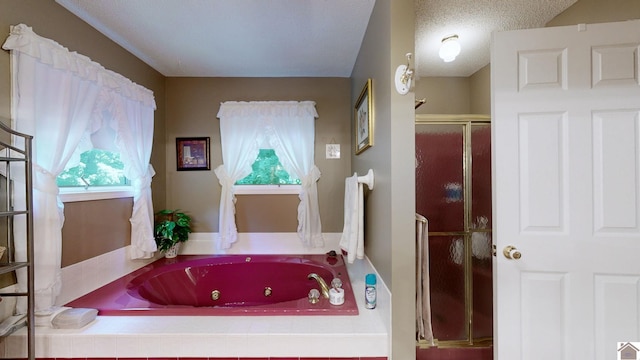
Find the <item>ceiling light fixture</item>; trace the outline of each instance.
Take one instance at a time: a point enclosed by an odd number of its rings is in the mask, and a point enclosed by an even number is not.
[[[439,54],[440,58],[442,58],[444,62],[450,62],[454,61],[458,54],[460,53],[461,49],[460,45],[458,41],[458,35],[451,35],[442,39],[441,48],[440,46]]]

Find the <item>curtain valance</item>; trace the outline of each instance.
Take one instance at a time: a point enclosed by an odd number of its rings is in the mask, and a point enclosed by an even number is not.
[[[40,62],[56,68],[72,72],[77,76],[88,81],[92,81],[119,93],[128,98],[141,102],[146,106],[156,108],[153,92],[117,73],[106,69],[86,56],[71,51],[51,39],[44,38],[33,32],[32,28],[24,24],[11,26],[10,34],[3,45],[3,49],[19,52],[31,56]]]
[[[262,101],[246,102],[228,101],[221,104],[220,109],[217,115],[218,118],[233,117],[297,117],[312,116],[314,119],[318,117],[314,101]]]

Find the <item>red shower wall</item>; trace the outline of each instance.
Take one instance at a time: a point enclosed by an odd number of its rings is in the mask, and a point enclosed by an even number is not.
[[[418,133],[415,138],[416,148],[416,211],[429,219],[430,231],[460,231],[464,226],[464,206],[462,201],[456,202],[447,202],[446,190],[442,185],[448,183],[463,183],[463,140],[461,134],[453,133]],[[489,126],[474,130],[472,137],[473,143],[472,187],[473,191],[472,221],[475,221],[475,217],[481,215],[487,216],[489,221],[488,227],[491,228],[491,134]]]
[[[429,220],[429,231],[459,231],[463,229],[464,213],[463,202],[446,202],[446,190],[443,185],[447,183],[463,184],[462,152],[463,146],[461,134],[453,133],[417,133],[415,141],[416,145],[416,211]]]

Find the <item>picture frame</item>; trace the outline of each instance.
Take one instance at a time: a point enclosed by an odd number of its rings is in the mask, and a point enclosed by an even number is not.
[[[374,128],[373,125],[373,110],[372,87],[372,80],[370,77],[367,81],[358,98],[355,105],[354,111],[355,147],[355,154],[358,155],[373,145]]]
[[[176,149],[177,171],[202,170],[210,170],[210,137],[181,137],[176,139]]]

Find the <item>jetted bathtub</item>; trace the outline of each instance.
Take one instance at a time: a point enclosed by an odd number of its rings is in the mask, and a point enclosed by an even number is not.
[[[75,300],[64,305],[77,308],[94,308],[99,310],[99,315],[299,315],[358,315],[358,310],[343,257],[327,255],[181,255],[172,259],[162,258]],[[332,278],[341,278],[345,294],[345,302],[341,305],[331,305],[328,299],[320,297],[320,301],[314,304],[309,302],[308,295],[311,289],[320,289],[317,280],[307,278],[310,273],[316,273],[330,286]]]

